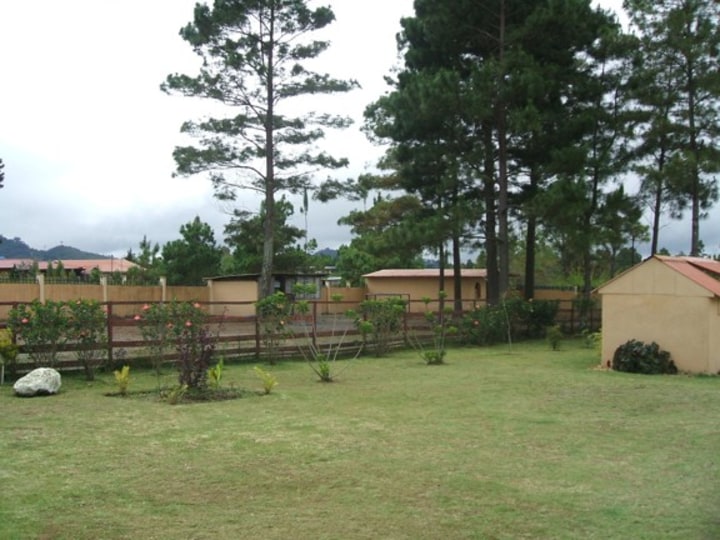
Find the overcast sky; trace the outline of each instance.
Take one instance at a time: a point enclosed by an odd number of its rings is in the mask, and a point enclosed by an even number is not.
[[[223,226],[230,220],[225,209],[213,199],[210,183],[202,178],[173,178],[172,149],[181,142],[179,127],[183,121],[202,117],[204,104],[160,92],[159,85],[170,72],[196,74],[198,59],[177,31],[191,20],[195,0],[1,0],[0,5],[0,155],[5,164],[5,186],[0,192],[0,235],[18,237],[37,250],[63,244],[98,253],[119,256],[137,248],[143,236],[160,245],[180,237],[179,227],[197,217],[213,226],[218,243],[223,241]],[[333,101],[340,111],[357,119],[354,127],[326,141],[331,152],[350,158],[350,167],[337,173],[341,178],[354,177],[372,167],[383,150],[370,144],[360,132],[363,108],[387,90],[383,78],[398,63],[395,42],[401,16],[413,15],[412,0],[329,0],[337,19],[323,36],[332,41],[331,48],[322,56],[326,71],[337,77],[357,79],[363,88]],[[345,203],[310,203],[309,234],[322,247],[336,248],[351,240],[349,230],[335,224],[352,207]],[[661,244],[675,251],[689,249],[689,225],[672,223],[663,230]],[[714,209],[712,220],[701,223],[701,234],[710,252],[720,252],[718,212]],[[241,192],[239,206],[257,211],[258,201]],[[616,10],[621,0],[603,0],[602,5]],[[323,112],[328,101],[320,97],[316,109]]]

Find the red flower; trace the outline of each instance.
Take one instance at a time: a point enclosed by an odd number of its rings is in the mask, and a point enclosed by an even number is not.
[[[144,304],[142,309],[144,310],[142,311],[146,311],[150,309],[150,306],[148,304]]]
[[[21,320],[22,324],[26,324],[30,321],[26,318],[24,318]]]
[[[185,325],[186,327],[190,327],[192,326],[192,322],[190,321],[186,321]]]
[[[139,315],[135,315],[134,318],[134,320],[138,321],[141,320],[141,316]]]

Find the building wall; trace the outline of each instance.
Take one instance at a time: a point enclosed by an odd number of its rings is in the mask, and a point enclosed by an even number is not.
[[[717,335],[720,330],[720,308],[716,299],[706,290],[659,261],[651,259],[633,269],[613,282],[601,287],[602,305],[602,360],[605,365],[611,361],[616,348],[632,338],[648,343],[655,342],[670,353],[679,370],[698,373],[716,373],[720,367],[717,350],[720,340]]]
[[[365,289],[360,287],[353,288],[351,287],[323,287],[320,291],[320,301],[323,302],[321,309],[321,313],[326,314],[338,314],[345,313],[348,309],[357,310],[360,304],[365,298]],[[338,301],[334,299],[337,296],[342,298]]]
[[[369,298],[395,295],[410,301],[410,312],[423,312],[428,309],[433,310],[438,310],[438,302],[431,302],[426,306],[422,299],[427,298],[435,299],[438,295],[438,279],[432,278],[405,277],[401,278],[378,278],[366,277],[367,294]],[[486,298],[486,281],[482,278],[468,278],[462,279],[462,291],[463,309],[470,310],[477,304],[483,306]],[[454,301],[453,286],[453,277],[445,277],[444,286],[447,294],[446,300],[450,302]],[[476,283],[479,289],[476,294]]]
[[[647,343],[655,342],[663,349],[669,351],[678,368],[682,371],[707,373],[711,371],[708,361],[709,333],[709,310],[713,308],[711,300],[707,298],[641,294],[639,295],[603,295],[602,306],[602,356],[604,365],[611,361],[616,348],[632,338]]]

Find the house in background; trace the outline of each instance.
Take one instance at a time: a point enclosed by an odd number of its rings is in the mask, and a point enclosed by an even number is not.
[[[422,299],[426,298],[437,299],[438,295],[440,275],[439,269],[386,269],[363,275],[366,285],[366,297],[370,299],[377,299],[394,296],[400,297],[410,302],[410,312],[423,312],[427,309],[438,310],[437,302],[431,302],[426,306]],[[462,268],[461,271],[463,310],[470,310],[476,307],[484,306],[487,296],[487,273],[485,269],[470,269]],[[454,274],[453,269],[447,269],[444,276],[444,290],[447,294],[446,300],[451,306],[454,299]]]
[[[720,373],[720,262],[702,258],[653,256],[626,271],[598,288],[602,301],[602,359],[604,366],[611,362],[617,347],[632,339],[648,343],[655,342],[663,349],[669,352],[679,370],[694,373]]]
[[[102,275],[111,275],[116,273],[125,274],[132,268],[139,266],[137,264],[122,258],[65,260],[39,261],[31,259],[10,259],[0,258],[0,276],[21,275],[25,274],[31,277],[30,273],[36,265],[39,272],[43,275],[47,270],[49,265],[56,269],[61,262],[63,268],[69,272],[74,272],[77,277],[89,276],[93,269],[97,269]]]

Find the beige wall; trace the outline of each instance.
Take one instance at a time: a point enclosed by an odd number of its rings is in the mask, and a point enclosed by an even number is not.
[[[147,286],[80,284],[1,283],[0,288],[0,303],[7,302],[28,303],[34,300],[69,301],[80,299],[96,300],[100,302],[129,302],[125,305],[119,304],[113,304],[113,315],[124,317],[139,313],[138,304],[149,302],[158,302],[164,300],[195,301],[208,302],[209,294],[207,287],[166,287],[164,291],[162,286]],[[0,321],[7,318],[11,305],[0,305]]]
[[[243,302],[239,304],[213,304],[210,311],[212,315],[221,315],[242,317],[255,315],[255,303],[258,299],[258,285],[256,281],[211,281],[208,283],[209,299],[212,302]]]
[[[657,260],[650,259],[600,289],[602,300],[602,359],[604,366],[611,360],[616,348],[632,338],[648,343],[655,342],[670,353],[679,370],[697,373],[717,373],[720,369],[720,303],[708,291]]]
[[[427,298],[437,299],[438,295],[438,279],[433,277],[423,278],[404,277],[400,278],[378,278],[366,277],[367,297],[396,295],[411,301],[410,312],[423,312],[427,309],[438,310],[438,302],[431,302],[426,306],[422,299]],[[476,278],[464,277],[462,281],[462,289],[463,309],[468,310],[473,308],[476,301],[475,283],[478,283],[480,288],[478,302],[483,305],[486,298],[486,281],[482,278]],[[444,286],[448,301],[454,300],[453,286],[453,277],[445,277]]]
[[[323,302],[321,309],[321,313],[326,314],[333,314],[344,313],[349,309],[357,310],[360,304],[365,298],[365,289],[358,287],[354,288],[348,287],[323,287],[320,292],[320,301]],[[341,296],[341,301],[336,301],[332,298],[337,295]]]

